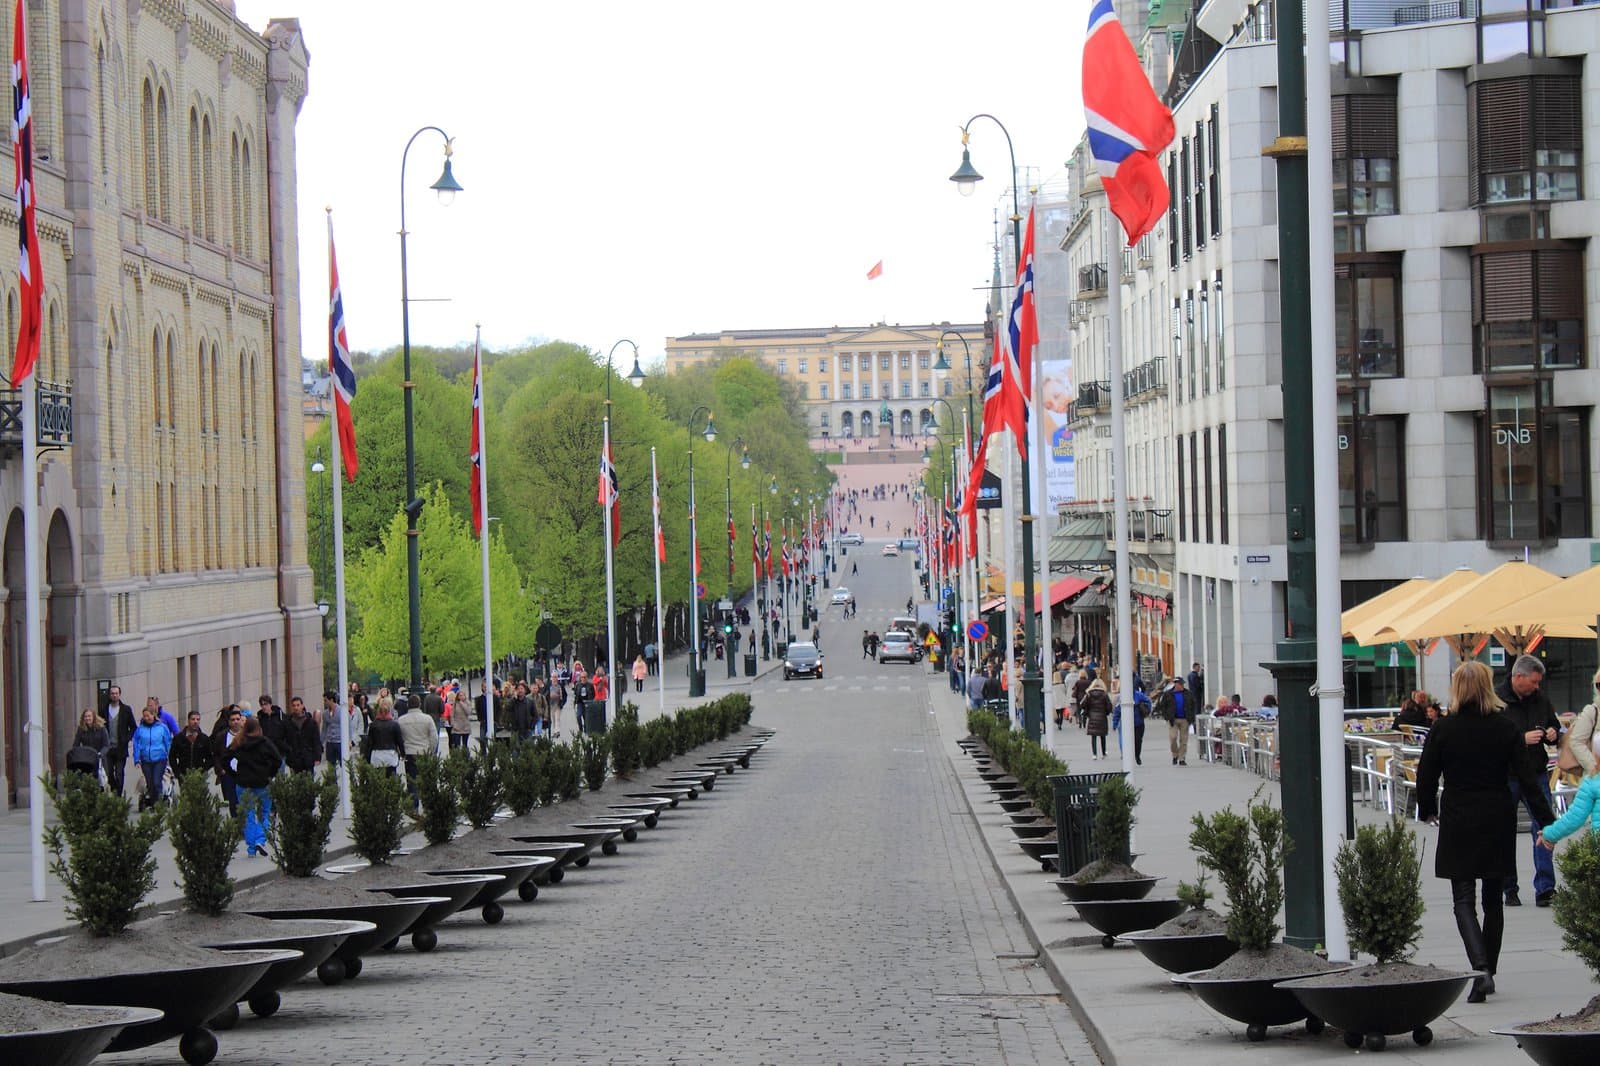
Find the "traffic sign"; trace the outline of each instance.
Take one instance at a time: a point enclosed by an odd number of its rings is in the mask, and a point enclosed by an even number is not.
[[[967,634],[969,638],[975,641],[980,641],[986,638],[989,631],[987,625],[980,620],[975,620],[967,627]]]
[[[706,594],[706,589],[703,583],[697,582],[695,586],[696,599],[703,599]]]

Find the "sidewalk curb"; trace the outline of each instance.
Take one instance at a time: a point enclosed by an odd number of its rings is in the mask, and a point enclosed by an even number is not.
[[[957,759],[961,753],[955,738],[948,737],[941,726],[939,731],[945,742],[945,757],[957,779],[967,812],[979,834],[995,872],[1030,943],[1037,953],[1037,957],[1062,996],[1074,1019],[1080,1025],[1103,1066],[1117,1066],[1117,1060],[1108,1041],[1084,1005],[1071,983],[1037,933],[1016,895],[1010,879],[1004,872],[987,833],[983,832],[966,780],[962,776]],[[941,716],[935,713],[937,728]]]

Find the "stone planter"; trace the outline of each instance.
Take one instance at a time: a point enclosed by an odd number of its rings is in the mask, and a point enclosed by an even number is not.
[[[609,805],[605,808],[613,813],[618,818],[634,818],[636,829],[641,825],[645,828],[654,828],[658,823],[658,813],[654,808],[614,805]]]
[[[408,870],[375,870],[368,868],[361,887],[369,892],[383,894],[397,898],[429,900],[428,904],[404,932],[410,932],[413,948],[420,952],[432,951],[437,944],[436,926],[469,904],[486,885],[499,885],[504,879],[496,875],[460,875],[444,877],[433,877]],[[329,867],[330,872],[358,873],[363,871]],[[393,880],[385,879],[385,874],[393,874]]]
[[[1322,1031],[1324,1024],[1318,1016],[1311,1014],[1294,994],[1275,985],[1296,975],[1278,975],[1256,978],[1211,978],[1209,970],[1174,975],[1171,979],[1173,983],[1187,987],[1212,1009],[1246,1025],[1246,1036],[1252,1043],[1264,1040],[1269,1026],[1286,1025],[1305,1020],[1307,1031],[1314,1034]],[[1297,976],[1311,977],[1325,971],[1310,971]]]

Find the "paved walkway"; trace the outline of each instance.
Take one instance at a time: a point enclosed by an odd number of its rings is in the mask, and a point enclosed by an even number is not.
[[[1131,947],[1100,948],[1099,934],[1079,920],[1046,874],[1011,842],[1007,819],[956,742],[965,732],[965,712],[942,678],[928,679],[944,752],[962,778],[963,793],[1031,936],[1106,1062],[1133,1066],[1181,1057],[1188,1063],[1348,1063],[1353,1056],[1334,1029],[1312,1038],[1299,1027],[1273,1028],[1266,1043],[1248,1044],[1241,1025],[1212,1012]],[[1528,905],[1509,910],[1496,994],[1483,1005],[1467,1005],[1464,997],[1432,1027],[1437,1037],[1432,1048],[1416,1048],[1407,1037],[1391,1037],[1383,1061],[1397,1063],[1448,1061],[1459,1066],[1503,1066],[1525,1060],[1508,1039],[1489,1034],[1489,1029],[1577,1010],[1594,994],[1591,977],[1576,957],[1564,951],[1550,910],[1532,907],[1531,893],[1523,892]],[[1151,720],[1136,781],[1142,791],[1134,842],[1141,870],[1164,877],[1155,892],[1170,894],[1178,880],[1193,880],[1197,869],[1187,843],[1191,813],[1230,805],[1241,812],[1259,787],[1276,802],[1278,786],[1246,771],[1191,759],[1185,768],[1169,764],[1166,724]],[[1468,966],[1453,920],[1448,883],[1431,876],[1436,831],[1422,827],[1424,934],[1416,961],[1459,970]],[[1117,760],[1090,764],[1087,737],[1071,724],[1059,734],[1058,753],[1079,773],[1121,769]],[[1531,854],[1526,837],[1517,846],[1522,883],[1531,884]],[[1380,816],[1358,805],[1358,821],[1377,822]]]

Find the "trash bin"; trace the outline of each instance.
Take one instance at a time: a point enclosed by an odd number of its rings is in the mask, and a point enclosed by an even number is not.
[[[599,735],[606,732],[606,704],[602,701],[592,701],[584,707],[583,731],[587,735]]]
[[[1085,865],[1099,858],[1099,851],[1093,836],[1093,825],[1098,809],[1098,789],[1106,781],[1127,776],[1124,771],[1109,773],[1053,775],[1048,778],[1052,788],[1058,845],[1057,868],[1061,877],[1070,877]]]
[[[1007,698],[990,699],[984,702],[985,709],[991,713],[1003,724],[1009,728],[1009,710]]]
[[[747,677],[755,677],[757,670],[757,656],[753,649],[744,653],[744,675]]]
[[[786,655],[788,642],[784,640],[778,640],[776,644],[776,655],[781,661]]]
[[[704,697],[706,689],[706,670],[702,667],[691,669],[689,681],[689,696],[693,698]]]

